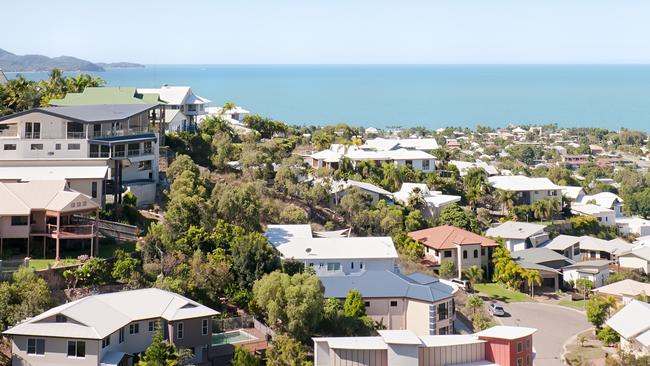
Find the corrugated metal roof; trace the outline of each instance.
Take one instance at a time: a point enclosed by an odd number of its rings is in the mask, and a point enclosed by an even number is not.
[[[53,106],[71,106],[90,105],[113,104],[165,104],[165,102],[161,101],[157,93],[142,94],[137,92],[135,87],[86,87],[82,93],[67,93],[65,97],[61,99],[53,99],[48,102]]]
[[[158,106],[157,104],[103,104],[99,105],[91,105],[71,106],[36,108],[6,116],[0,118],[0,121],[8,120],[19,116],[37,113],[43,113],[70,120],[83,123],[87,123],[124,120],[128,118],[139,114],[145,112]]]

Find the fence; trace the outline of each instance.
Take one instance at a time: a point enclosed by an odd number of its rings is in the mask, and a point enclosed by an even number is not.
[[[136,226],[105,220],[99,220],[98,225],[98,230],[100,237],[111,238],[119,242],[133,242],[137,241],[141,230]],[[94,218],[90,218],[79,216],[74,217],[83,223],[94,224]]]
[[[250,315],[243,315],[245,316],[222,319],[213,319],[213,333],[221,333],[241,329],[252,328],[256,329],[265,335],[272,337],[275,337],[275,332],[270,328],[261,322],[257,320],[254,316]]]

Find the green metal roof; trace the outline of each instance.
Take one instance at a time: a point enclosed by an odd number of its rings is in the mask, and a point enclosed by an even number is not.
[[[110,104],[167,104],[161,101],[158,94],[139,94],[135,87],[86,87],[82,93],[69,93],[62,99],[53,99],[48,102],[53,106],[72,106],[87,105]]]

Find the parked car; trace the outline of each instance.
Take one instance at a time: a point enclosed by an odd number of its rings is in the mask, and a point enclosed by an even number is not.
[[[452,282],[458,285],[458,286],[466,291],[470,291],[472,288],[471,284],[469,281],[460,279],[451,279],[451,283]]]
[[[505,316],[505,311],[501,305],[497,303],[491,303],[488,307],[488,311],[495,316]]]

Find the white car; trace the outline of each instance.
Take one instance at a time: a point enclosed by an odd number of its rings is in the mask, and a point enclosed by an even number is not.
[[[501,305],[496,303],[491,303],[488,307],[488,311],[494,315],[495,316],[505,316],[505,311]]]

